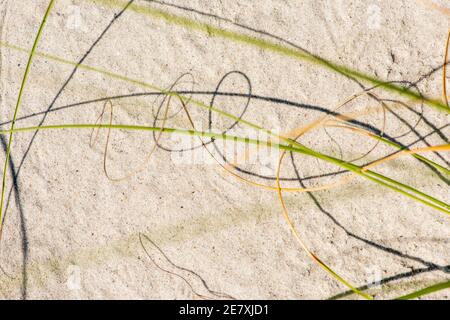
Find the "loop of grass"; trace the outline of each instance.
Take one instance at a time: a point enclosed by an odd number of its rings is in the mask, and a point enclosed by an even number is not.
[[[284,156],[287,151],[316,158],[345,169],[357,176],[364,178],[444,213],[450,215],[450,205],[410,186],[370,170],[371,168],[399,157],[410,155],[429,164],[444,173],[449,174],[450,170],[418,154],[433,151],[450,151],[450,145],[433,146],[411,150],[403,147],[383,137],[349,125],[349,119],[356,118],[355,114],[338,119],[337,128],[348,129],[367,136],[381,142],[399,149],[398,153],[365,166],[359,166],[350,161],[345,161],[316,151],[303,145],[297,141],[302,134],[320,126],[334,126],[323,123],[328,116],[318,120],[303,128],[297,129],[296,135],[279,135],[258,125],[220,109],[181,95],[173,91],[173,86],[168,89],[161,89],[143,82],[96,68],[74,63],[58,57],[36,51],[43,29],[54,4],[54,0],[50,1],[31,49],[18,95],[10,130],[0,130],[0,134],[9,134],[9,138],[4,166],[0,207],[0,241],[2,233],[4,196],[6,185],[6,173],[14,134],[18,132],[58,129],[92,129],[90,144],[97,139],[99,128],[108,130],[104,156],[104,170],[109,179],[118,181],[129,177],[134,171],[121,178],[112,178],[108,172],[106,162],[110,133],[112,129],[159,132],[156,143],[163,133],[173,133],[198,137],[204,146],[203,138],[211,138],[256,145],[271,148],[277,148],[283,151],[279,160],[276,179],[276,187],[268,188],[277,191],[285,219],[294,235],[302,247],[314,261],[329,274],[357,294],[367,299],[373,299],[373,297],[359,290],[338,274],[307,247],[301,238],[290,216],[283,199],[282,192],[287,191],[309,192],[330,189],[338,184],[333,184],[319,188],[283,188],[280,183],[280,173]],[[106,110],[107,102],[95,124],[65,124],[16,128],[15,125],[23,94],[34,55],[36,55],[100,73],[141,86],[154,89],[165,94],[168,100],[164,113],[162,126],[158,127],[117,124],[113,124],[113,106],[110,101],[110,120],[108,125],[100,123]],[[223,29],[146,6],[131,4],[130,9],[139,13],[164,20],[169,23],[199,31],[206,32],[210,35],[267,50],[298,60],[308,61],[314,64],[336,72],[342,75],[364,81],[382,89],[407,97],[415,101],[421,101],[446,114],[450,114],[448,103],[445,78],[450,32],[447,41],[444,68],[444,83],[443,88],[445,105],[439,101],[424,97],[409,89],[391,83],[387,83],[373,77],[310,54],[262,39]],[[195,105],[204,108],[254,129],[260,130],[281,141],[280,143],[269,140],[264,141],[219,133],[197,131],[187,108],[187,104],[191,102]],[[169,105],[173,97],[179,99],[193,129],[191,130],[165,127],[165,122],[168,117]],[[444,282],[401,297],[398,299],[411,299],[450,287],[450,282]],[[268,187],[250,181],[234,173],[225,166],[221,165],[225,170],[242,180],[253,184],[258,187]],[[106,5],[124,5],[122,0],[96,0]],[[2,42],[2,45],[22,51],[26,50]],[[155,145],[150,152],[148,160],[155,150]],[[366,155],[373,150],[375,146]]]
[[[223,38],[238,43],[242,43],[265,50],[280,54],[295,59],[309,62],[342,75],[352,77],[383,89],[412,99],[415,101],[423,101],[428,105],[436,109],[445,113],[450,114],[450,107],[435,99],[425,97],[411,90],[379,79],[342,65],[337,64],[317,56],[270,41],[240,33],[227,30],[214,26],[210,24],[197,21],[183,16],[177,15],[149,6],[132,3],[128,9],[146,16],[163,20],[168,23],[208,34],[210,36]],[[106,6],[121,7],[125,4],[125,0],[95,0],[95,2],[100,3]],[[94,0],[84,0],[92,3]]]

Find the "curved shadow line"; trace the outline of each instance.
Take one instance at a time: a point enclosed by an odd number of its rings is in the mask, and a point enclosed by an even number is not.
[[[189,7],[174,4],[163,1],[153,0],[145,0],[146,2],[174,8],[184,11],[219,20],[251,32],[277,40],[294,48],[300,50],[317,59],[323,60],[321,57],[309,51],[293,42],[271,33],[263,30],[254,28],[247,25],[235,22],[230,19],[222,17],[218,15],[206,12]],[[417,89],[418,84],[440,70],[446,65],[450,64],[450,61],[448,62],[433,68],[430,72],[420,76],[416,81],[409,83],[408,90],[414,87]],[[353,81],[363,90],[368,89],[360,81],[349,75],[343,75],[343,76]],[[369,92],[367,95],[379,103],[384,103],[377,97]],[[437,134],[445,140],[444,135],[440,133]],[[415,133],[419,138],[420,136],[416,131]],[[431,122],[427,120],[426,123],[430,124]],[[397,114],[393,115],[397,118]]]
[[[350,231],[328,211],[323,207],[315,195],[311,192],[307,192],[308,195],[319,210],[350,237],[362,242],[377,249],[396,256],[423,264],[427,268],[417,269],[410,272],[400,274],[382,279],[378,284],[374,282],[357,288],[358,290],[363,291],[368,289],[376,285],[385,284],[400,279],[412,277],[421,273],[439,270],[450,275],[450,265],[442,266],[415,256],[409,255],[391,247],[385,246],[364,238]],[[293,153],[290,152],[291,163],[293,167],[301,187],[306,188],[300,175],[294,159]],[[338,299],[354,293],[353,291],[349,290],[329,298],[332,299]]]
[[[27,294],[28,272],[27,272],[29,252],[29,244],[27,231],[27,227],[25,215],[22,205],[20,194],[20,190],[19,185],[17,178],[15,164],[11,153],[10,152],[9,161],[9,167],[10,173],[12,177],[12,181],[16,204],[17,208],[19,212],[20,226],[20,231],[22,246],[22,273],[21,296],[23,300],[27,300]],[[5,135],[0,135],[0,142],[2,145],[3,150],[6,155],[7,145],[7,141]],[[6,221],[6,214],[4,218],[3,223]],[[8,207],[6,206],[5,213]]]
[[[13,159],[13,154],[14,153],[10,152],[9,159],[9,166],[10,173],[12,177],[12,183],[15,197],[16,205],[19,213],[20,225],[20,232],[22,248],[22,273],[21,294],[21,298],[26,301],[27,298],[28,269],[28,262],[29,252],[28,239],[27,228],[24,210],[23,209],[20,195],[21,195],[16,173],[15,163]],[[8,143],[5,135],[0,135],[0,142],[4,151],[6,156],[7,147]],[[7,8],[2,16],[2,26],[3,26],[7,12]],[[8,5],[8,2],[2,1],[1,5]],[[8,202],[5,208],[5,214],[8,208]],[[6,214],[3,219],[0,223],[4,222],[6,218]],[[0,59],[0,70],[2,65],[1,60],[1,56]],[[4,34],[1,31],[0,34]],[[0,29],[2,30],[1,26]]]
[[[114,100],[137,97],[165,95],[160,92],[144,92],[125,95],[119,95],[108,97],[95,99],[74,103],[60,107],[56,107],[51,110],[33,113],[25,116],[20,117],[16,120],[18,121],[49,113],[87,105],[110,100]],[[251,94],[250,97],[254,99],[309,110],[315,111],[333,116],[341,116],[342,114],[337,112],[331,111],[323,107],[299,103],[279,98]],[[413,142],[406,145],[400,142],[396,139],[384,133],[384,138],[400,145],[405,148],[408,148],[428,137],[434,134],[443,133],[440,131],[450,126],[450,123],[438,128],[433,125],[433,131],[427,134],[421,136]],[[216,95],[249,98],[248,94],[227,92],[205,91],[186,91],[174,91],[174,93],[182,95],[186,94],[199,95]],[[381,135],[382,131],[375,127],[355,119],[348,121],[353,124],[361,127],[377,135]],[[274,181],[276,178],[272,176],[266,176],[257,174],[240,168],[235,168],[242,173],[254,176],[263,179]],[[335,172],[308,177],[304,177],[303,181],[346,173],[345,169]],[[429,168],[444,182],[450,186],[450,180],[444,176],[437,170],[425,162],[418,160]],[[283,178],[282,181],[297,181],[297,178]],[[9,124],[10,120],[0,124],[1,125]],[[211,142],[205,142],[206,145]]]
[[[22,289],[22,298],[27,299],[27,280],[28,278],[26,270],[27,262],[28,264],[29,246],[26,224],[23,209],[20,203],[20,200],[18,184],[18,180],[21,169],[35,139],[39,131],[35,131],[25,152],[23,155],[17,170],[16,169],[10,157],[10,171],[12,172],[13,182],[13,186],[9,191],[4,216],[6,218],[8,208],[13,190],[14,190],[19,208],[21,223],[22,243],[24,260],[22,274],[23,272]],[[114,23],[128,8],[135,0],[130,0],[126,6],[117,14],[116,13],[111,21],[79,61],[75,67],[67,80],[60,89],[45,112],[43,117],[39,123],[40,127],[45,121],[48,113],[52,108],[62,93],[74,76],[78,69],[78,65],[82,64],[84,61],[95,47],[104,36]],[[2,144],[5,142],[2,136]]]
[[[152,0],[145,0],[146,2],[174,8],[184,11],[216,19],[231,24],[235,26],[255,33],[264,36],[274,39],[291,46],[308,54],[326,63],[321,57],[316,55],[293,42],[263,30],[257,29],[243,24],[237,23],[231,20],[218,15],[209,13],[185,6],[173,4],[164,1]],[[413,87],[417,88],[417,84],[441,69],[446,63],[433,69],[428,73],[420,77],[414,82],[410,83],[409,89]],[[443,176],[439,171],[429,164],[419,159],[416,159],[421,162],[437,175],[443,182],[450,186],[450,180]],[[349,75],[342,75],[355,83],[363,90],[368,89],[360,81]],[[368,96],[376,101],[386,107],[383,101],[369,91]],[[386,109],[398,119],[405,121],[398,114],[394,113],[388,108]],[[448,163],[442,155],[437,152],[433,152],[442,160],[448,165]],[[411,130],[418,138],[422,138],[416,130]],[[422,115],[426,124],[432,123]],[[428,142],[424,138],[423,142],[428,146],[430,146]],[[443,134],[439,133],[437,133],[441,137],[445,136]],[[236,169],[242,173],[247,173],[238,169]]]
[[[228,19],[222,18],[221,17],[185,7],[178,6],[159,1],[147,1],[180,8],[181,9],[191,11],[199,14],[206,15],[225,21],[232,23],[237,26],[271,37],[284,42],[304,51],[309,52],[304,49],[286,40],[266,32],[235,23]],[[115,15],[115,17],[89,49],[78,64],[82,63],[112,25],[123,13],[134,0],[131,0],[119,14]],[[69,78],[58,92],[50,105],[44,113],[44,116],[39,125],[43,124],[47,115],[51,110],[62,92],[72,79],[78,68],[78,66],[76,66]],[[38,132],[37,130],[32,138],[26,151],[23,156],[18,169],[13,175],[15,183],[17,183],[19,173]],[[347,76],[349,78],[358,83],[364,89],[366,88],[356,80]],[[443,67],[439,67],[432,71],[430,75],[438,70]],[[8,204],[9,202],[12,190],[11,188],[8,198]],[[423,77],[416,82],[418,83],[427,77]],[[440,131],[436,128],[433,128],[435,132]],[[428,166],[433,170],[434,168],[425,163]],[[422,140],[420,134],[418,139]],[[28,243],[26,240],[26,245],[28,248]],[[25,223],[21,226],[25,227]],[[375,96],[372,97],[378,100]],[[377,128],[376,131],[380,132]],[[325,109],[323,111],[329,111]]]
[[[366,290],[372,288],[373,286],[387,284],[394,281],[402,279],[414,277],[414,276],[425,273],[435,271],[439,269],[431,266],[430,267],[424,268],[415,269],[411,271],[397,274],[392,276],[386,277],[382,279],[378,282],[373,282],[357,288],[359,290]],[[351,291],[347,291],[340,293],[329,298],[329,300],[334,300],[342,298],[348,296],[352,295],[354,293]],[[439,268],[444,268],[447,270],[450,270],[450,265],[447,265]]]

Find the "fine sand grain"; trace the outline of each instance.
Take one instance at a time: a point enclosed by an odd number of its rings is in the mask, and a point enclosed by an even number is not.
[[[108,130],[104,129],[54,129],[24,132],[14,134],[5,195],[5,217],[0,250],[0,297],[6,299],[175,299],[188,298],[291,299],[359,298],[321,268],[303,251],[284,218],[277,191],[255,187],[226,172],[206,151],[199,139],[167,133],[154,133],[160,147],[156,147],[152,131],[110,130],[105,175],[104,158]],[[254,1],[170,0],[166,3],[138,0],[115,20],[127,1],[57,0],[46,24],[33,61],[16,122],[16,128],[44,125],[109,123],[113,104],[112,124],[155,126],[155,115],[159,116],[156,126],[191,129],[186,107],[197,131],[209,131],[209,111],[189,100],[184,107],[179,98],[141,94],[156,92],[151,86],[185,93],[194,100],[223,110],[243,119],[284,135],[319,119],[349,97],[372,85],[355,81],[326,68],[256,46],[193,29],[145,13],[142,8],[152,8],[253,37],[312,54],[386,81],[398,81],[425,96],[442,100],[444,51],[450,25],[448,1],[379,0],[359,1],[272,0]],[[380,299],[394,298],[449,279],[450,269],[450,216],[358,176],[332,189],[309,193],[282,193],[292,220],[308,248],[347,281]],[[359,120],[414,148],[448,144],[450,137],[449,114],[377,87],[369,95],[363,94],[338,110],[345,114],[357,113]],[[0,101],[2,130],[9,129],[28,56],[49,0],[0,1]],[[314,150],[347,160],[363,165],[395,152],[395,148],[348,130],[320,127],[306,133],[299,141]],[[450,175],[438,174],[413,157],[407,156],[378,165],[375,170],[450,204]],[[306,155],[286,155],[282,163],[281,184],[285,188],[317,187],[338,181],[349,173],[308,179],[343,169]],[[253,145],[245,162],[245,148],[238,147],[236,161],[244,172],[232,171],[256,183],[275,187],[279,151],[258,150]],[[212,130],[245,137],[267,139],[267,135],[212,112]],[[450,153],[446,152],[422,154],[448,170]],[[408,103],[411,110],[389,101],[385,118],[377,98]],[[223,142],[217,141],[217,150],[209,143],[208,150],[222,163]],[[449,299],[450,291],[443,290],[423,298]],[[198,146],[193,152],[167,151]],[[227,155],[234,154],[233,144],[227,144]],[[4,133],[2,143],[5,151],[9,135]],[[216,90],[234,95],[214,94]],[[83,57],[82,65],[72,72]],[[13,179],[11,170],[19,174]]]

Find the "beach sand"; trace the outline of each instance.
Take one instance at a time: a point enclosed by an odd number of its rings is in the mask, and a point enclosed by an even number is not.
[[[104,158],[107,130],[77,129],[57,129],[36,131],[15,133],[5,195],[7,205],[0,254],[0,297],[6,299],[180,299],[233,297],[240,299],[325,299],[342,293],[342,298],[359,299],[317,265],[302,249],[289,228],[276,191],[255,187],[226,172],[195,138],[166,133],[154,135],[163,149],[197,147],[195,151],[179,153],[156,148],[152,131],[111,130],[104,174]],[[209,130],[208,105],[218,108],[241,118],[279,133],[287,133],[321,118],[352,96],[372,86],[366,82],[358,83],[320,65],[232,39],[178,25],[151,14],[145,9],[161,10],[233,32],[269,41],[302,52],[306,52],[387,81],[400,81],[428,97],[442,98],[442,67],[450,19],[444,1],[265,1],[195,1],[171,0],[167,4],[139,0],[117,17],[127,1],[58,0],[50,15],[34,57],[15,127],[68,124],[95,124],[106,104],[101,123],[109,123],[112,103],[114,124],[154,126],[155,115],[163,119],[168,101],[167,121],[157,120],[156,126],[193,129],[179,98],[165,99],[154,94],[157,88],[182,91],[191,99],[185,106],[198,131]],[[336,187],[312,193],[282,193],[289,213],[306,245],[341,276],[357,287],[376,284],[367,291],[379,299],[393,298],[448,279],[450,261],[449,216],[358,176]],[[49,1],[39,0],[1,1],[0,88],[2,129],[9,129],[28,56]],[[370,91],[380,99],[397,99],[409,104],[412,110],[387,103],[391,110],[383,116],[381,104],[373,97],[363,94],[338,111],[344,113],[359,113],[358,119],[415,148],[448,143],[450,127],[428,134],[449,123],[450,115],[379,88]],[[318,151],[348,160],[370,154],[355,163],[361,165],[396,151],[393,147],[378,143],[364,135],[336,128],[315,128],[298,141]],[[403,157],[376,167],[376,171],[450,203],[449,182],[412,157]],[[336,172],[341,168],[308,156],[294,155],[294,167],[288,153],[281,169],[282,187],[301,188],[298,177],[305,178],[303,186],[314,187],[336,182],[348,173],[317,178],[310,177]],[[279,153],[263,150],[261,158],[253,147],[249,153],[254,159],[245,162],[243,150],[237,150],[240,168],[254,175],[235,172],[254,182],[274,187]],[[240,123],[229,129],[227,134],[267,139],[266,135]],[[212,113],[211,128],[220,133],[233,125],[234,120]],[[424,155],[448,168],[449,153]],[[423,298],[449,299],[448,289]],[[221,164],[222,158],[209,143],[209,149]],[[4,135],[2,142],[6,148],[9,135]],[[16,180],[10,170],[20,170]],[[213,95],[217,91],[235,95]],[[109,180],[129,175],[121,181]]]

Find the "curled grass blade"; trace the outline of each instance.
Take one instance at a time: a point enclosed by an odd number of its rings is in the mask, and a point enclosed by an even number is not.
[[[412,199],[422,203],[446,214],[450,215],[450,205],[407,185],[385,176],[369,170],[365,171],[362,167],[344,161],[315,151],[304,146],[292,140],[283,138],[288,141],[288,145],[276,143],[270,140],[264,141],[219,133],[207,132],[203,132],[192,130],[186,130],[173,128],[126,125],[86,124],[65,124],[63,125],[55,125],[35,127],[15,128],[12,130],[1,130],[0,134],[41,130],[60,129],[87,129],[102,128],[149,131],[160,131],[168,133],[172,133],[234,141],[244,143],[248,143],[277,148],[314,157],[339,166],[380,185],[387,187]]]
[[[75,124],[22,128],[15,129],[15,122],[31,64],[41,34],[46,20],[55,0],[51,0],[30,54],[18,98],[10,130],[4,130],[0,133],[9,133],[10,137],[7,149],[3,179],[0,209],[0,222],[2,218],[4,195],[6,180],[6,171],[13,137],[13,133],[36,130],[51,129],[66,129],[70,128],[77,129],[87,128],[94,129],[109,129],[147,130],[163,132],[183,134],[249,143],[260,144],[269,147],[276,147],[286,151],[290,151],[307,155],[332,163],[378,184],[389,188],[422,203],[450,215],[450,206],[445,203],[411,187],[377,173],[355,165],[312,150],[289,138],[277,135],[253,123],[236,117],[220,109],[209,106],[197,101],[191,101],[200,106],[204,107],[255,129],[263,131],[279,138],[287,144],[280,144],[269,141],[264,141],[208,132],[203,132],[162,127],[151,127],[119,125],[103,125]],[[295,59],[308,61],[334,71],[345,76],[350,76],[415,100],[420,100],[439,110],[450,114],[450,108],[438,101],[423,97],[414,92],[391,83],[387,83],[344,66],[338,65],[318,57],[271,42],[242,34],[221,29],[208,24],[202,23],[145,6],[132,5],[132,10],[165,20],[167,22],[199,31],[206,32],[211,35],[246,44],[278,53]],[[305,249],[315,261],[331,275],[357,293],[370,300],[370,296],[360,292],[341,277],[304,246],[303,242],[299,240]],[[405,297],[414,297],[418,295],[427,294],[444,288],[446,284],[441,284],[430,287],[409,295]],[[149,87],[147,84],[125,77],[116,74],[116,78],[129,81]],[[117,0],[112,1],[98,0],[105,4],[123,4]],[[186,98],[167,90],[167,95],[176,96],[182,100]],[[279,184],[279,176],[277,176],[277,190],[280,195],[282,190]],[[151,85],[152,89],[163,92],[163,90]],[[417,157],[416,152],[404,152]],[[298,235],[291,221],[294,233]],[[290,221],[288,213],[286,221]],[[106,71],[105,74],[113,74]],[[95,67],[90,69],[95,71]]]
[[[86,65],[78,65],[78,67],[87,70],[104,74],[116,79],[122,80],[136,85],[141,87],[153,89],[165,94],[170,95],[175,95],[179,96],[177,93],[171,92],[160,88],[154,85],[138,80],[134,79],[121,75],[117,74],[98,68]],[[239,118],[220,109],[209,106],[199,101],[193,99],[189,100],[195,105],[205,108],[243,124],[255,129],[263,131],[271,135],[276,135],[269,130],[264,129],[261,127],[248,121]],[[36,53],[36,54],[45,58],[67,64],[73,65],[77,65],[76,63],[69,61],[65,59],[44,53],[40,53]],[[27,52],[26,50],[17,46],[13,46],[9,44],[3,43],[2,45],[18,50]],[[280,138],[291,143],[293,143],[298,146],[302,146],[300,144],[284,137],[277,136]],[[347,166],[346,169],[352,171],[354,171]],[[334,163],[339,163],[343,162],[337,159],[338,161]],[[388,143],[388,140],[383,139],[384,142]],[[398,189],[392,189],[396,191]]]
[[[111,72],[107,70],[84,64],[79,64],[47,53],[39,52],[35,52],[35,55],[43,58],[61,63],[79,67],[81,69],[102,74],[106,76],[132,84],[143,88],[155,90],[169,96],[176,96],[184,97],[174,92],[162,89],[154,85],[141,80],[134,79],[126,76]],[[255,129],[263,131],[271,135],[276,135],[270,131],[265,129],[250,122],[239,118],[220,109],[212,107],[194,99],[189,101],[200,107],[208,109],[214,112]],[[448,174],[449,170],[420,155],[413,154],[413,156],[422,160],[428,163],[443,172]],[[11,49],[23,52],[29,52],[25,49],[5,42],[0,42],[0,45]],[[371,137],[378,139],[384,143],[398,148],[402,148],[401,146],[387,139],[374,135]],[[321,120],[302,128],[305,132],[310,130],[318,124]],[[343,120],[348,121],[355,118],[355,114],[350,116],[339,116]],[[294,134],[297,131],[293,131]]]
[[[450,170],[436,163],[421,155],[417,153],[411,152],[407,152],[412,150],[408,147],[404,147],[390,140],[375,134],[364,129],[355,127],[349,126],[345,124],[326,124],[327,127],[331,127],[340,128],[353,131],[354,132],[365,135],[371,138],[376,139],[382,142],[387,145],[397,148],[401,152],[405,152],[405,154],[410,154],[414,157],[418,159],[427,163],[443,173],[450,175]]]

